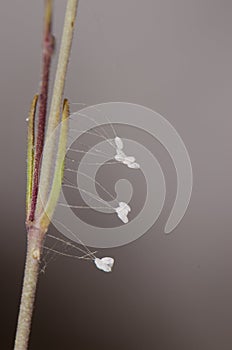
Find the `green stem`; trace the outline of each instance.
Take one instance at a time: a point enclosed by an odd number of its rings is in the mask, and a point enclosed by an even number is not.
[[[31,184],[29,182],[27,200],[31,199],[36,204],[35,211],[35,218],[33,217],[33,222],[27,220],[28,237],[27,238],[27,252],[21,301],[18,320],[14,350],[26,350],[28,346],[36,289],[40,262],[40,258],[42,253],[43,239],[47,229],[41,227],[39,220],[40,215],[44,213],[42,203],[36,202],[37,196],[33,199],[33,194],[31,194]],[[63,33],[58,63],[52,98],[51,108],[48,123],[48,127],[45,139],[49,139],[60,120],[60,113],[67,69],[70,54],[78,1],[79,0],[67,0],[67,5]],[[55,137],[51,146],[43,157],[41,167],[41,172],[39,186],[38,190],[46,194],[43,199],[47,196],[49,183],[51,179],[51,166],[56,143]],[[31,180],[32,172],[31,166],[33,157],[33,153],[29,152],[29,180]],[[55,191],[60,183],[55,175]],[[66,123],[65,121],[63,132],[67,133]],[[63,138],[60,147],[61,152],[63,143],[64,145],[65,138]],[[51,18],[51,14],[48,10],[46,18]],[[63,174],[59,165],[59,177]],[[47,4],[52,4],[51,0],[47,0]],[[33,187],[35,184],[35,177],[33,177]],[[33,144],[33,139],[29,139],[30,143]],[[54,204],[54,198],[50,203]],[[34,134],[32,129],[31,136]],[[66,102],[66,107],[68,106]]]
[[[27,252],[24,275],[24,279],[18,321],[15,341],[15,345],[14,350],[26,350],[28,346],[31,325],[34,303],[36,288],[38,277],[39,267],[40,261],[40,257],[42,253],[42,248],[44,233],[35,227],[31,227],[28,231],[27,242]]]
[[[49,114],[47,131],[46,136],[46,143],[48,139],[49,142],[46,147],[46,152],[44,152],[43,156],[39,189],[40,187],[40,194],[42,201],[38,200],[36,211],[36,218],[40,217],[43,211],[43,203],[47,202],[50,181],[49,180],[51,176],[52,161],[54,157],[55,139],[55,135],[53,132],[59,124],[60,120],[61,109],[66,76],[69,59],[71,50],[72,42],[74,31],[74,26],[77,12],[78,0],[68,0],[66,10],[62,37],[56,73],[51,103],[50,114]]]

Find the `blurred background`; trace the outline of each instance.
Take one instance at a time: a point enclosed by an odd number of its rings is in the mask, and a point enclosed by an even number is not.
[[[179,132],[189,152],[193,166],[194,184],[192,197],[187,213],[172,234],[166,236],[162,232],[170,210],[168,200],[160,218],[147,234],[129,245],[101,251],[103,255],[115,256],[117,260],[113,273],[105,274],[95,269],[93,265],[73,259],[58,257],[49,263],[44,274],[40,275],[30,346],[34,350],[60,349],[163,350],[230,350],[232,346],[231,324],[232,320],[232,281],[231,277],[232,259],[231,210],[232,206],[231,117],[232,69],[231,20],[232,4],[231,0],[146,0],[142,1],[124,0],[80,0],[78,12],[77,25],[67,79],[65,95],[73,102],[93,104],[111,101],[122,101],[140,104],[153,109],[163,115]],[[17,2],[0,2],[0,41],[1,45],[0,86],[1,126],[0,130],[1,154],[1,226],[0,245],[1,307],[0,348],[5,350],[12,349],[20,296],[26,244],[25,219],[26,151],[26,119],[32,97],[38,90],[40,77],[43,1],[23,1]],[[56,0],[55,4],[54,27],[58,52],[64,16],[66,1]],[[162,170],[168,179],[171,201],[176,188],[176,178],[167,155],[160,149],[165,154],[162,158],[167,167]],[[53,61],[53,73],[56,65],[57,54]],[[55,234],[56,230],[52,227],[50,232]]]

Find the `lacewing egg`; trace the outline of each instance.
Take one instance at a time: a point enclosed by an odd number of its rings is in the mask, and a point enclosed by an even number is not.
[[[96,258],[95,257],[94,262],[97,268],[105,272],[111,272],[112,270],[112,268],[114,264],[114,259],[111,257],[105,257],[101,258]]]

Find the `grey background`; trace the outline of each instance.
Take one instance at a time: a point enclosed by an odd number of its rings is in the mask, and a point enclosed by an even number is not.
[[[162,212],[162,218],[149,233],[130,245],[107,251],[107,255],[115,255],[118,261],[113,273],[109,275],[96,270],[92,265],[62,258],[50,263],[45,273],[40,276],[30,349],[56,349],[167,350],[172,349],[185,350],[230,350],[232,345],[232,308],[231,304],[232,286],[231,272],[232,260],[231,210],[232,204],[231,128],[232,48],[231,42],[232,26],[231,16],[232,2],[228,0],[147,0],[143,1],[123,0],[81,0],[78,14],[78,27],[75,37],[67,82],[66,95],[74,102],[85,102],[89,104],[111,101],[124,101],[142,104],[154,109],[168,119],[181,135],[189,151],[194,171],[194,185],[192,199],[186,215],[180,224],[170,236],[163,236],[163,225],[168,212]],[[0,105],[1,109],[1,234],[0,243],[1,308],[0,347],[5,350],[12,348],[21,286],[26,238],[24,224],[26,129],[25,121],[32,96],[37,90],[40,73],[40,50],[43,1],[19,1],[0,3],[1,83]],[[54,28],[59,48],[65,1],[55,1],[55,23]],[[172,194],[175,189],[175,178],[166,170]]]

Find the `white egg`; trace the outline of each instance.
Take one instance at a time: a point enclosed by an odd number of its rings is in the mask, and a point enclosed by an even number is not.
[[[114,259],[111,257],[105,257],[101,258],[96,258],[95,257],[94,262],[97,268],[105,272],[111,272],[112,270],[112,268],[114,264]]]
[[[121,138],[117,137],[115,137],[115,144],[118,149],[121,150],[123,149],[123,140],[122,142]]]
[[[137,163],[131,163],[127,164],[128,167],[132,169],[139,169],[140,167],[141,166]]]

